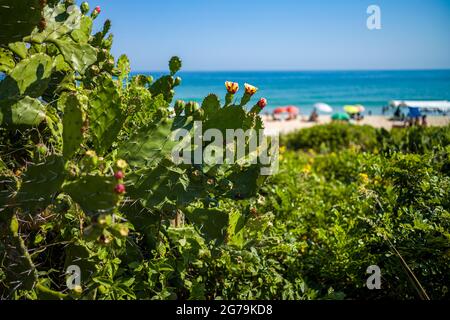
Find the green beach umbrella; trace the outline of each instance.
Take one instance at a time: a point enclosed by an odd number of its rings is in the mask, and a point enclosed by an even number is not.
[[[337,114],[333,114],[331,118],[333,120],[345,121],[349,121],[350,119],[349,115],[345,113],[335,113]]]

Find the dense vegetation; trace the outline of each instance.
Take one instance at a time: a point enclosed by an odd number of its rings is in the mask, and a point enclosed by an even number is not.
[[[259,175],[260,166],[238,159],[237,164],[204,166],[175,164],[169,156],[173,145],[168,138],[179,127],[191,132],[193,120],[202,120],[204,129],[215,128],[224,131],[228,128],[259,129],[263,125],[257,114],[262,104],[256,103],[249,113],[246,107],[255,88],[248,87],[240,102],[235,102],[236,85],[230,84],[224,105],[216,95],[209,95],[201,105],[179,101],[172,103],[174,88],[182,82],[176,75],[182,61],[175,57],[170,60],[169,73],[157,80],[142,76],[129,77],[129,61],[125,55],[116,60],[110,54],[112,39],[109,20],[100,32],[92,34],[92,23],[100,12],[99,7],[90,12],[86,2],[79,9],[70,1],[34,1],[33,8],[18,0],[2,0],[1,22],[7,26],[26,17],[30,23],[15,29],[2,28],[0,40],[0,71],[5,75],[0,84],[0,295],[4,299],[335,299],[349,298],[448,299],[450,247],[450,128],[414,128],[389,132],[371,128],[338,124],[311,128],[283,137],[280,172],[267,180]],[[382,290],[368,290],[366,268],[378,264],[382,273]],[[70,288],[66,285],[67,267],[78,265],[81,271],[81,285]]]

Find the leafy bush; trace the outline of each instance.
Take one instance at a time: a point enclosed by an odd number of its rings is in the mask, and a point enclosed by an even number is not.
[[[448,267],[450,258],[449,234],[450,212],[450,176],[440,171],[441,164],[433,154],[419,155],[398,153],[389,158],[379,154],[362,154],[355,150],[348,149],[338,153],[316,155],[288,152],[284,156],[280,173],[269,185],[263,188],[264,204],[255,206],[257,212],[270,212],[274,215],[272,228],[267,229],[261,241],[266,245],[276,242],[294,244],[299,251],[289,254],[289,270],[302,277],[311,289],[321,298],[332,288],[335,293],[350,299],[378,299],[383,298],[408,299],[429,298],[436,299],[449,299]],[[368,290],[365,285],[366,270],[369,265],[379,265],[382,273],[382,290]]]
[[[410,153],[416,153],[423,154],[441,146],[446,146],[450,144],[450,126],[444,127],[414,127],[404,130],[397,128],[392,130],[389,135],[385,135],[384,140],[384,147],[386,151],[392,151]]]
[[[291,149],[296,150],[302,150],[306,151],[311,149],[317,152],[326,152],[337,151],[352,146],[357,146],[364,150],[370,150],[377,145],[377,140],[376,129],[370,126],[361,126],[339,123],[333,123],[325,125],[320,125],[290,133],[284,136],[282,140],[282,144]]]
[[[320,125],[290,133],[282,137],[282,144],[288,148],[294,150],[301,150],[305,151],[312,150],[316,152],[334,152],[353,147],[357,148],[362,151],[366,151],[390,153],[400,152],[411,153],[418,153],[422,154],[433,150],[433,148],[450,144],[450,126],[442,127],[412,127],[407,129],[399,128],[394,128],[390,131],[383,129],[377,129],[366,125],[362,126],[343,123],[330,123],[332,124]]]

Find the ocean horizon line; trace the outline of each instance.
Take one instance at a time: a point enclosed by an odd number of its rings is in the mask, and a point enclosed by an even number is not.
[[[265,69],[243,70],[182,70],[178,73],[288,73],[311,72],[315,72],[319,73],[326,72],[415,72],[438,71],[450,71],[450,68],[426,68],[422,69],[419,68],[415,69],[295,69],[291,70],[273,69],[263,70]],[[168,72],[168,70],[131,70],[131,73],[163,73]]]

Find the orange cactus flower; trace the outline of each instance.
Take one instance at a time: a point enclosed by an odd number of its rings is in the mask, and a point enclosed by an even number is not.
[[[239,84],[235,82],[227,81],[225,83],[226,90],[227,88],[228,93],[233,94],[235,94],[239,89]]]
[[[245,83],[245,92],[249,95],[254,95],[258,90],[258,88],[249,84]]]

